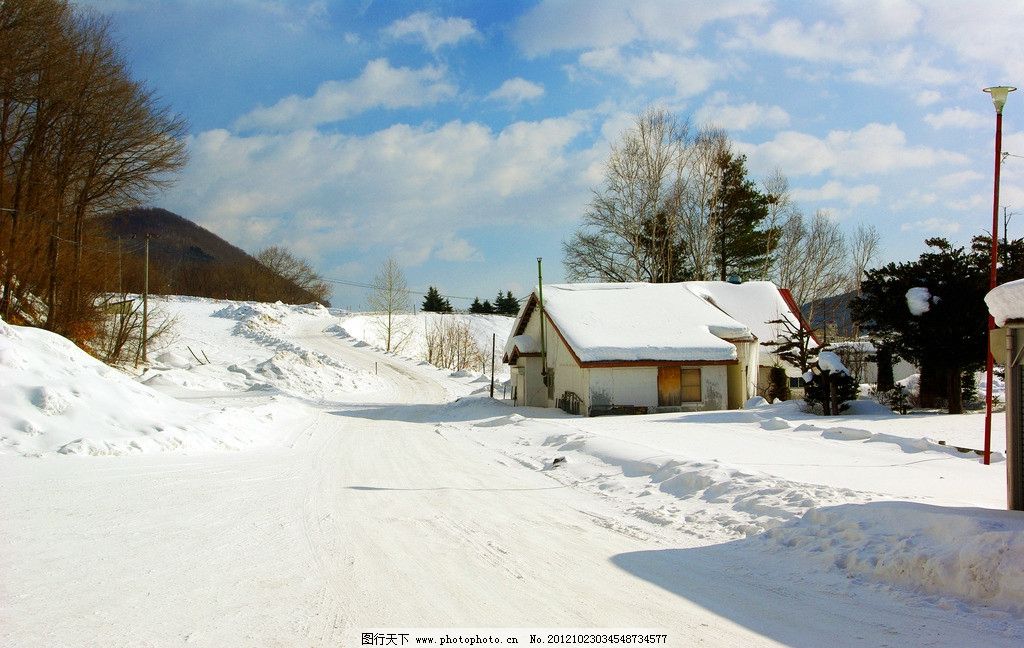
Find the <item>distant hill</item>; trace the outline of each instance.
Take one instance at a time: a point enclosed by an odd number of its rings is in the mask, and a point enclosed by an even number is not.
[[[804,316],[808,318],[813,329],[817,331],[822,330],[827,324],[829,328],[829,336],[849,337],[853,335],[853,323],[850,308],[850,302],[857,294],[852,291],[846,293],[813,301],[801,307]]]
[[[315,297],[294,283],[271,272],[243,250],[188,219],[165,209],[150,207],[139,207],[116,212],[96,219],[100,229],[112,240],[120,239],[126,252],[125,275],[125,290],[140,292],[142,288],[142,263],[144,252],[138,243],[150,234],[150,291],[156,294],[176,294],[229,299],[302,303],[315,302]]]

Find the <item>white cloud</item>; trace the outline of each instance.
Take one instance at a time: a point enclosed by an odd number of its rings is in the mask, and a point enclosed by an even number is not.
[[[741,131],[760,126],[771,128],[781,128],[790,124],[790,115],[778,105],[768,106],[754,102],[740,103],[730,102],[729,98],[723,93],[716,93],[711,100],[698,110],[695,115],[698,122],[717,125],[732,131]]]
[[[829,201],[842,200],[850,206],[855,206],[866,203],[876,203],[881,193],[880,188],[875,184],[855,185],[851,186],[835,181],[828,181],[823,186],[812,189],[793,189],[791,193],[794,200],[798,202],[807,201]]]
[[[923,19],[922,6],[911,0],[875,0],[871,2],[847,0],[822,6],[829,15],[810,21],[787,17],[776,19],[765,28],[741,25],[734,36],[724,42],[728,48],[745,51],[755,49],[809,62],[815,65],[830,64],[844,68],[846,76],[857,82],[879,85],[900,85],[913,78],[915,84],[938,85],[951,83],[959,78],[957,73],[936,63],[939,58],[928,43],[914,41],[920,32]]]
[[[513,33],[521,49],[529,56],[538,56],[561,50],[581,50],[615,48],[640,40],[670,44],[683,49],[692,49],[696,44],[696,36],[701,29],[714,22],[747,16],[765,16],[770,5],[766,0],[732,0],[728,2],[680,2],[676,0],[650,0],[640,3],[630,0],[604,0],[588,3],[583,11],[579,2],[574,0],[544,0],[529,10],[519,19]]]
[[[375,59],[367,64],[359,77],[348,81],[327,81],[321,84],[312,97],[289,96],[268,107],[258,107],[235,121],[235,127],[242,130],[253,129],[286,130],[304,128],[342,120],[374,108],[391,108],[416,107],[435,104],[456,95],[456,88],[447,78],[446,69],[430,65],[417,69],[391,67],[387,59]]]
[[[167,193],[168,207],[185,215],[194,215],[219,234],[250,250],[273,242],[300,248],[306,256],[315,257],[329,252],[384,246],[400,251],[411,265],[432,258],[453,261],[480,260],[480,253],[460,231],[487,226],[517,224],[525,228],[575,218],[587,198],[588,186],[581,180],[589,158],[570,151],[570,145],[589,124],[587,116],[577,115],[534,122],[516,122],[497,132],[481,124],[452,121],[437,127],[397,125],[364,135],[355,136],[311,130],[245,135],[214,129],[189,138],[190,163],[176,188]]]
[[[688,97],[701,93],[709,88],[713,80],[722,75],[723,65],[721,61],[716,62],[697,56],[687,56],[658,51],[633,55],[624,53],[616,47],[585,52],[579,56],[579,64],[590,69],[621,78],[634,87],[655,82],[662,82],[671,85],[678,97]]]
[[[461,238],[452,236],[445,239],[438,244],[434,253],[437,258],[442,260],[451,262],[484,261],[483,255],[473,246],[465,240]]]
[[[497,89],[487,95],[487,99],[506,102],[510,104],[514,105],[524,102],[538,99],[544,95],[545,91],[543,86],[529,81],[520,77],[517,77],[507,80]]]
[[[975,171],[968,170],[968,171],[955,172],[941,176],[935,181],[935,185],[942,189],[956,189],[970,183],[976,182],[985,178],[982,174]]]
[[[919,231],[928,234],[954,235],[960,231],[960,222],[934,217],[930,218],[902,224],[900,228],[901,231]]]
[[[921,106],[929,106],[941,100],[943,95],[939,92],[934,90],[925,90],[917,93],[915,100],[916,103]]]
[[[967,162],[967,158],[961,154],[925,146],[908,145],[904,132],[894,124],[871,123],[856,131],[831,131],[824,138],[793,131],[783,131],[767,142],[755,145],[738,142],[737,147],[749,156],[752,169],[768,170],[778,167],[791,175],[812,175],[827,171],[840,176],[855,176],[886,173],[902,169],[927,168],[950,163],[962,164]]]
[[[979,88],[1024,79],[1024,39],[1020,39],[1020,27],[1024,22],[1024,2],[989,2],[965,4],[957,1],[943,0],[924,3],[922,26],[927,37],[952,49],[958,58],[968,64],[969,77]]]
[[[924,121],[935,129],[948,128],[983,128],[993,126],[995,116],[975,111],[971,111],[960,108],[950,108],[937,113],[929,113],[924,116]]]
[[[480,37],[471,20],[459,17],[441,18],[426,12],[416,12],[402,19],[395,21],[384,30],[386,34],[397,39],[406,39],[422,42],[429,51],[435,52],[442,47],[456,44],[468,38]]]

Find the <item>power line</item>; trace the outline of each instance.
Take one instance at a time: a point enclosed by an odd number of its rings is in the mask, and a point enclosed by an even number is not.
[[[347,286],[369,289],[374,289],[377,287],[371,284],[347,280],[328,278],[324,278],[324,281],[331,283]],[[473,297],[458,296],[443,294],[439,296],[450,299],[469,300],[476,299]],[[427,295],[427,291],[414,290],[408,289],[400,292],[411,294],[424,296]]]

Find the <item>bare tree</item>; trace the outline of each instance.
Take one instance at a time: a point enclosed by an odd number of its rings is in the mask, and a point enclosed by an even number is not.
[[[119,53],[107,19],[59,0],[5,0],[0,5],[0,119],[0,207],[9,219],[5,240],[0,241],[0,253],[4,262],[3,293],[0,304],[3,316],[10,318],[16,302],[22,311],[33,297],[45,296],[47,327],[79,339],[95,328],[97,280],[92,261],[86,260],[88,221],[103,211],[132,204],[164,184],[184,163],[185,122],[158,104],[151,92],[130,77],[127,64]]]
[[[873,224],[860,223],[854,233],[850,242],[850,289],[861,295],[861,282],[868,267],[876,258],[880,244],[880,236]]]
[[[633,125],[612,148],[606,167],[603,187],[595,190],[582,227],[563,246],[567,276],[572,280],[595,279],[609,281],[665,281],[672,273],[672,268],[678,263],[676,246],[651,245],[654,238],[674,241],[678,239],[678,190],[681,185],[679,175],[683,168],[689,128],[664,109],[651,108],[637,116]]]
[[[409,293],[406,278],[398,262],[392,257],[388,257],[382,265],[372,284],[373,288],[368,301],[371,309],[377,313],[378,325],[385,341],[385,351],[390,352],[398,349],[403,341],[405,333],[401,316],[409,310]]]
[[[330,288],[322,276],[317,273],[307,261],[296,256],[287,249],[281,246],[272,246],[259,251],[255,256],[257,261],[272,272],[286,281],[294,285],[294,292],[304,300],[309,300],[327,303],[327,298],[330,293]]]
[[[721,162],[729,154],[729,142],[723,130],[704,128],[699,131],[688,147],[683,161],[683,168],[678,178],[674,196],[680,213],[681,232],[685,250],[687,271],[693,280],[711,280],[715,278],[715,266],[718,254],[718,244],[721,226],[720,217],[722,212],[717,204],[723,181],[723,168]]]
[[[771,233],[779,232],[777,237],[770,235],[766,240],[766,255],[761,274],[761,279],[767,280],[772,277],[772,266],[778,260],[770,255],[774,248],[778,244],[787,223],[798,211],[792,199],[788,179],[779,168],[775,168],[762,182],[762,191],[768,200],[768,214],[765,220],[766,230]]]
[[[846,241],[838,224],[825,212],[819,209],[808,223],[801,214],[795,214],[786,221],[776,253],[775,284],[790,289],[798,304],[810,305],[811,311],[804,314],[810,322],[814,316],[814,301],[839,294],[846,288],[849,274],[846,262]]]

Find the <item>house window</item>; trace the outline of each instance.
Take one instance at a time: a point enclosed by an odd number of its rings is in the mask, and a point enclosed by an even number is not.
[[[699,368],[681,368],[681,400],[684,402],[699,402],[702,400],[701,393],[701,372]]]
[[[699,368],[684,368],[676,366],[663,366],[658,368],[658,397],[660,406],[677,406],[685,402],[701,402],[701,373]]]
[[[803,377],[789,377],[789,387],[792,389],[800,389],[804,388],[805,384]]]

